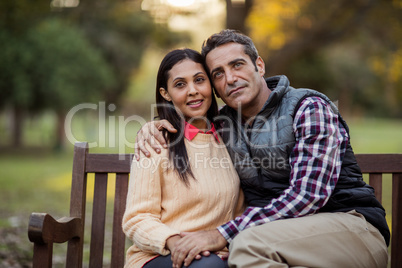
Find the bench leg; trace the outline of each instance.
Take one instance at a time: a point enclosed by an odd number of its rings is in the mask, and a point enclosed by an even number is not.
[[[52,243],[44,244],[39,244],[35,243],[34,246],[33,264],[33,268],[51,268],[52,266],[52,261],[53,245]]]

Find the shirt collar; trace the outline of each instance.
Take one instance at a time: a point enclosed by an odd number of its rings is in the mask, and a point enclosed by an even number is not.
[[[211,123],[211,129],[205,132],[190,124],[186,122],[185,123],[184,134],[185,138],[186,138],[191,141],[192,140],[193,140],[198,133],[208,134],[212,134],[214,136],[218,143],[220,143],[219,138],[217,132],[213,123]]]

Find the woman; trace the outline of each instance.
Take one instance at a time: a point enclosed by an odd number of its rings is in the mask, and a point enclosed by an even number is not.
[[[123,231],[135,243],[127,250],[126,267],[172,267],[170,253],[181,238],[180,233],[213,229],[241,214],[243,210],[243,196],[240,190],[239,179],[224,145],[212,122],[217,113],[217,104],[212,92],[212,87],[205,69],[203,58],[198,52],[190,49],[179,49],[168,53],[162,61],[157,75],[156,100],[159,117],[173,123],[178,132],[174,133],[164,132],[169,147],[159,154],[153,153],[150,158],[142,157],[139,161],[133,160],[126,209],[123,219]],[[225,267],[226,263],[218,256],[224,256],[226,252],[217,252],[193,261],[189,267]]]

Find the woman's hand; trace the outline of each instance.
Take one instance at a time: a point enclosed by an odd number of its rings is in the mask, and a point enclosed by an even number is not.
[[[220,233],[217,229],[213,229],[215,230],[192,232],[183,232],[180,234],[182,238],[180,239],[171,253],[173,265],[175,267],[189,266],[193,260],[201,257],[201,253],[204,256],[207,256],[203,254],[207,252],[207,253],[220,250],[226,247],[227,241]]]
[[[173,252],[176,246],[180,244],[179,240],[180,240],[183,238],[179,235],[176,235],[169,237],[166,242],[166,248],[172,252]],[[197,260],[202,258],[202,256],[206,257],[210,255],[210,252],[208,251],[204,251],[200,253],[202,254],[197,254],[194,259],[196,259]]]
[[[178,131],[166,120],[161,120],[159,121],[153,121],[149,122],[142,126],[142,127],[137,134],[135,146],[134,156],[138,162],[140,158],[140,151],[143,152],[146,157],[149,157],[150,155],[149,151],[145,148],[145,143],[148,143],[151,147],[156,153],[160,153],[161,149],[160,146],[167,148],[166,142],[164,138],[162,133],[162,129],[166,129],[168,131],[172,133],[176,133]]]
[[[175,235],[170,237],[166,240],[166,248],[172,252],[174,250],[175,246],[175,245],[181,238],[181,236],[179,235]]]

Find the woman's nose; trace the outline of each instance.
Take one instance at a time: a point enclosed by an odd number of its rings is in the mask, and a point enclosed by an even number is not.
[[[189,86],[188,95],[194,95],[198,93],[198,91],[195,85],[194,84],[190,84]]]

